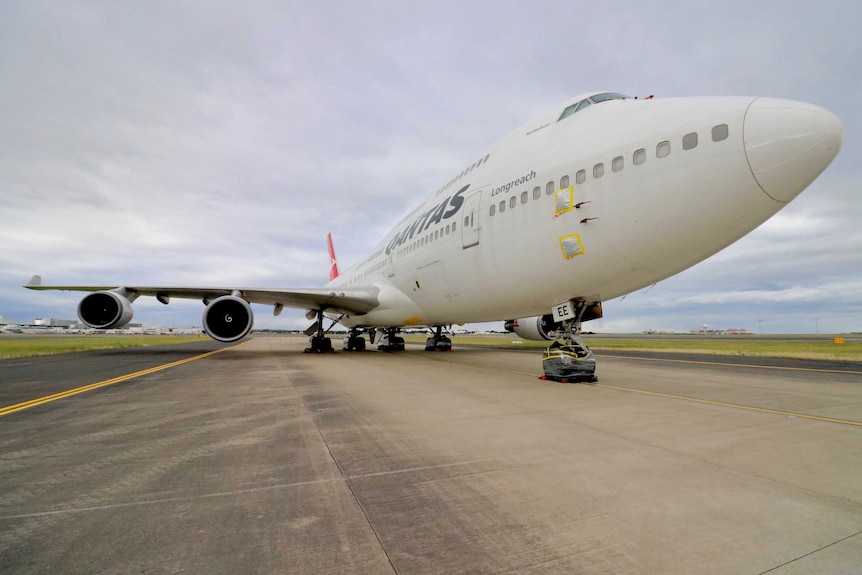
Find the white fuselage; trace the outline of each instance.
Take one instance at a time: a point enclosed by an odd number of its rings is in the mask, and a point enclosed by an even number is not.
[[[707,258],[756,228],[802,191],[832,160],[841,144],[842,124],[830,112],[802,102],[764,98],[621,99],[594,104],[558,121],[562,110],[587,96],[574,99],[505,136],[395,226],[372,255],[331,282],[330,286],[378,286],[380,306],[368,313],[341,319],[346,326],[425,326],[498,320],[545,314],[557,303],[574,299],[601,302],[658,282]]]

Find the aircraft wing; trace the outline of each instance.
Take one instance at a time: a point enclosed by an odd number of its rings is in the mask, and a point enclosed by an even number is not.
[[[36,275],[23,287],[34,290],[53,290],[95,292],[100,291],[123,290],[127,293],[142,296],[153,296],[163,303],[167,303],[170,298],[197,299],[207,302],[218,297],[239,292],[240,297],[249,302],[276,306],[277,312],[282,307],[306,309],[323,309],[330,312],[357,315],[365,314],[379,305],[378,296],[379,288],[371,286],[362,286],[346,288],[318,288],[296,289],[223,287],[183,287],[118,285],[84,286],[62,285],[42,285],[41,276]]]

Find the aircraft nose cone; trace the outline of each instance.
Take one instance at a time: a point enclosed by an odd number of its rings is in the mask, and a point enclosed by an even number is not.
[[[775,201],[789,202],[812,182],[831,162],[837,154],[843,141],[843,125],[837,117],[825,109],[803,102],[769,98],[758,98],[752,102],[746,114],[744,122],[744,144],[750,168],[761,189]]]

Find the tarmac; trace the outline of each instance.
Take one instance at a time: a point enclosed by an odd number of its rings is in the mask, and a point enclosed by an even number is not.
[[[541,352],[459,347],[448,353],[426,353],[413,344],[403,353],[303,354],[304,337],[257,337],[237,346],[207,341],[188,345],[93,352],[0,362],[0,573],[202,573],[338,573],[381,574],[468,573],[701,574],[859,574],[862,560],[862,366],[783,361],[743,362],[705,357],[597,354],[599,384],[563,384],[541,380]]]

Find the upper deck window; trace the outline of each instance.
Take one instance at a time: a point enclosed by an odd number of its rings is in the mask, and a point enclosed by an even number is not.
[[[620,99],[627,99],[627,96],[617,93],[599,93],[582,100],[565,108],[558,120],[559,121],[591,105],[591,104]]]
[[[712,141],[717,142],[727,139],[728,135],[728,124],[721,124],[713,127],[712,130]]]

